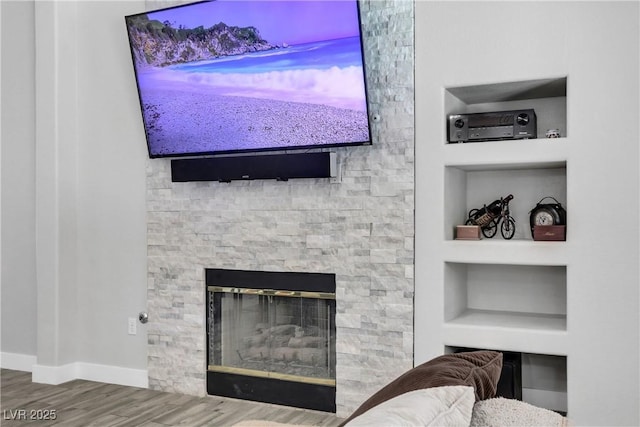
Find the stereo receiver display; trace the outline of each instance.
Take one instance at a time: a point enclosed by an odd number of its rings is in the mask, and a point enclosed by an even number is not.
[[[448,117],[448,143],[474,142],[496,140],[527,139],[533,139],[537,137],[537,123],[535,111],[531,109],[518,110],[468,114],[455,114]]]

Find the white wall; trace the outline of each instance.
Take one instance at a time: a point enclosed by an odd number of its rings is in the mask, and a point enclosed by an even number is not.
[[[2,12],[1,33],[2,71],[1,100],[2,104],[1,167],[2,247],[1,280],[2,305],[1,309],[2,325],[0,350],[3,354],[3,366],[24,367],[24,360],[28,364],[36,356],[36,285],[35,262],[35,127],[34,67],[35,63],[34,40],[34,4],[30,2],[0,2]],[[11,361],[11,355],[28,356]]]
[[[125,15],[145,10],[143,2],[78,2],[77,22],[78,46],[77,64],[78,74],[78,226],[78,286],[80,334],[83,338],[78,355],[79,359],[109,365],[146,369],[146,328],[138,323],[138,336],[127,336],[127,319],[146,309],[147,270],[146,265],[146,144],[142,127],[136,88],[124,20]]]
[[[2,51],[3,64],[19,63],[19,67],[3,75],[3,121],[2,208],[3,228],[16,230],[2,235],[3,261],[2,351],[35,357],[34,381],[58,382],[76,377],[146,385],[146,333],[143,325],[138,324],[138,335],[127,334],[127,319],[146,309],[146,228],[145,189],[146,151],[124,22],[124,15],[144,10],[144,2],[18,2],[3,2]],[[4,137],[13,132],[27,143],[19,145]],[[14,182],[17,188],[5,192],[8,182]],[[21,230],[25,230],[26,243],[19,239]],[[26,285],[16,282],[16,277],[22,278]]]
[[[416,122],[416,304],[424,309],[416,312],[416,325],[425,324],[425,329],[416,329],[416,364],[428,358],[443,348],[442,303],[443,299],[442,266],[430,261],[442,246],[443,209],[432,209],[445,200],[442,154],[445,145],[444,88],[567,76],[567,204],[568,220],[566,304],[567,314],[566,343],[568,413],[577,425],[638,425],[640,393],[638,382],[640,365],[639,279],[638,200],[639,186],[638,163],[638,135],[635,126],[611,126],[615,123],[636,123],[639,115],[639,3],[632,2],[416,2],[416,116],[423,119]],[[527,217],[515,220],[527,222]]]

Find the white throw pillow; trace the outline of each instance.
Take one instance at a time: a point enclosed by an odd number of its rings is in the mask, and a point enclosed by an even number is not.
[[[510,427],[568,427],[568,419],[552,411],[542,408],[518,400],[499,397],[477,402],[474,406],[471,423],[471,427],[489,427],[493,426]]]
[[[407,426],[437,426],[441,427],[458,426],[469,426],[475,400],[474,387],[464,386],[444,386],[417,390],[405,393],[381,403],[347,423],[344,427],[363,427],[382,426],[386,427]]]

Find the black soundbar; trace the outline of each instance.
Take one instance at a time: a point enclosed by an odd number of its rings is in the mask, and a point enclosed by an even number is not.
[[[335,176],[335,153],[325,152],[316,152],[312,153],[274,154],[223,157],[214,157],[183,159],[172,159],[171,164],[172,182],[209,181],[229,182],[235,180],[274,179],[284,181],[297,178],[326,178]]]

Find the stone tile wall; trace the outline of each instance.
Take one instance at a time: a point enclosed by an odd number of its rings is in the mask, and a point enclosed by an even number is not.
[[[337,148],[339,176],[335,178],[276,181],[240,181],[228,183],[171,183],[169,159],[156,159],[148,161],[147,186],[148,224],[148,309],[150,316],[148,327],[148,367],[150,388],[196,395],[206,395],[205,377],[206,361],[204,268],[336,273],[337,283],[337,397],[338,415],[345,416],[380,387],[412,366],[413,356],[414,220],[414,75],[413,2],[407,0],[371,1],[361,2],[370,109],[382,119],[372,124],[373,146]]]

